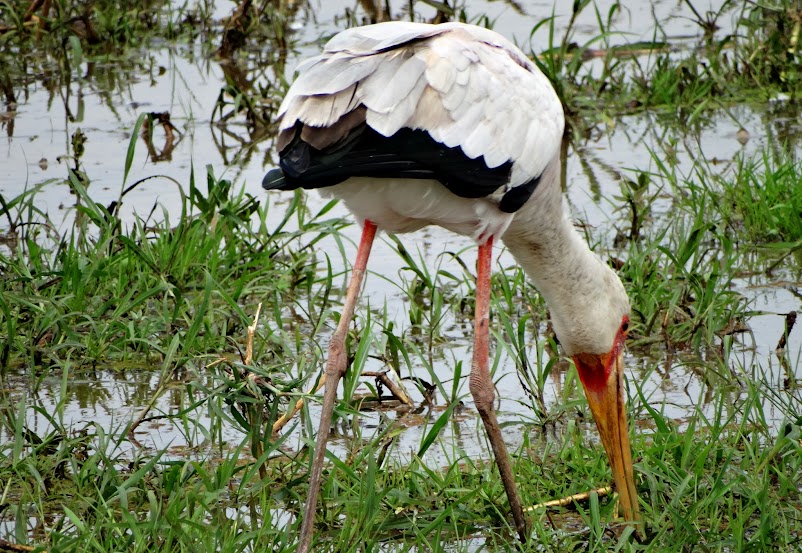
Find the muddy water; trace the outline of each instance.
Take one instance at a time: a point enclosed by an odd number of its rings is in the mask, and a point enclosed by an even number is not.
[[[73,201],[61,180],[67,172],[61,158],[70,155],[70,137],[79,127],[89,139],[82,163],[92,182],[90,195],[105,205],[118,198],[122,186],[124,162],[133,125],[140,112],[168,112],[183,135],[168,159],[154,161],[140,140],[128,182],[157,174],[187,183],[192,164],[199,172],[208,164],[258,197],[262,175],[273,164],[269,138],[244,154],[236,135],[246,135],[244,125],[236,120],[221,127],[212,118],[215,101],[224,83],[223,69],[197,46],[177,48],[154,48],[143,53],[142,61],[125,66],[84,65],[68,86],[51,92],[34,80],[12,114],[13,126],[6,119],[0,132],[0,193],[12,198],[28,187],[51,180],[40,199],[52,219],[68,229]],[[738,152],[758,153],[776,133],[773,112],[736,106],[727,113],[714,114],[700,132],[687,136],[671,127],[668,120],[646,115],[623,117],[572,152],[567,162],[567,190],[574,214],[591,225],[603,246],[611,243],[619,215],[610,211],[610,200],[620,192],[619,176],[655,169],[652,154],[663,156],[670,142],[681,174],[688,174],[695,157],[730,161]],[[66,421],[77,429],[92,420],[110,429],[123,428],[147,402],[158,384],[158,376],[148,371],[98,371],[69,382],[66,400],[57,374],[34,387],[26,374],[11,375],[10,387],[29,391],[28,400],[48,410],[64,398]],[[734,346],[733,363],[749,367],[758,365],[769,371],[779,371],[772,349],[783,330],[782,313],[801,307],[792,287],[775,286],[770,280],[739,281],[739,288],[763,314],[749,320],[752,333]],[[466,2],[469,15],[487,14],[497,30],[536,51],[546,48],[548,37],[544,30],[530,38],[531,27],[554,10],[558,37],[567,23],[569,2],[521,1],[523,14],[506,2]],[[614,18],[614,28],[622,34],[613,43],[653,39],[655,15],[673,45],[692,43],[699,29],[674,1],[632,2]],[[388,306],[388,316],[399,330],[409,326],[408,306],[398,288],[390,283],[404,267],[390,242],[382,239],[376,248],[362,305]],[[646,381],[644,392],[653,404],[665,406],[666,414],[681,421],[704,396],[703,380],[680,359],[672,363],[668,380],[656,373]],[[301,43],[287,63],[288,76],[301,58],[318,51],[317,38],[337,29],[347,3],[319,1],[310,10],[300,12],[294,26]],[[461,275],[461,268],[441,253],[466,250],[462,260],[472,266],[471,242],[435,228],[402,238],[410,251],[418,251],[427,264]],[[531,417],[530,400],[523,394],[512,361],[502,351],[496,375],[503,422],[524,422]],[[156,178],[139,187],[126,198],[127,220],[150,211],[156,201],[168,208],[179,200],[179,191],[165,179]],[[171,447],[175,456],[187,455],[184,446],[202,443],[202,435],[167,423],[145,425],[138,437],[145,447]],[[465,424],[447,425],[441,437],[447,456],[453,456],[453,448],[489,458],[471,410]],[[470,338],[452,319],[445,322],[453,346],[437,368],[444,381],[456,361],[470,359]],[[577,22],[575,40],[582,43],[599,34],[593,11],[588,9]],[[397,451],[403,456],[418,449],[423,430],[416,425],[401,435]],[[112,90],[101,88],[92,75],[115,71],[124,85]],[[627,367],[645,375],[658,360],[627,357]],[[802,357],[802,332],[796,331],[790,336],[789,359]],[[362,422],[366,435],[385,424],[382,415],[367,415]],[[174,412],[178,394],[167,393],[155,410]],[[507,426],[507,440],[513,447],[521,442],[521,425]],[[561,379],[555,378],[547,385],[547,403],[560,395]],[[46,420],[31,415],[32,431],[47,432]],[[499,248],[498,267],[512,266],[513,260]],[[738,141],[738,129],[747,128],[751,136],[745,145]],[[724,33],[731,27],[733,14],[717,22]],[[799,273],[778,276],[799,287]],[[220,2],[216,14],[226,16],[231,4]],[[657,216],[671,208],[667,201],[656,204]],[[412,372],[428,381],[427,371],[417,365]],[[351,226],[345,234],[355,241],[360,230]],[[600,13],[606,14],[612,2],[599,2]],[[768,414],[779,423],[785,414],[769,410]],[[368,362],[369,371],[383,368],[377,360]],[[271,200],[276,206],[287,200],[279,194]],[[288,440],[289,447],[299,446],[299,435]],[[468,407],[467,383],[460,390]],[[710,2],[713,12],[724,2]]]

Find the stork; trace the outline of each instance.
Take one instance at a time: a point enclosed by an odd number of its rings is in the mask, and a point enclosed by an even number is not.
[[[564,126],[562,105],[549,81],[519,49],[496,32],[459,22],[436,25],[406,22],[388,22],[345,30],[329,40],[321,54],[303,62],[279,110],[279,168],[267,172],[262,185],[269,190],[315,189],[341,200],[362,225],[362,234],[340,321],[331,339],[325,371],[325,389],[297,552],[305,553],[309,550],[328,434],[339,381],[346,370],[345,336],[351,321],[376,230],[403,234],[432,224],[475,239],[478,245],[474,344],[469,389],[484,424],[509,501],[517,533],[522,541],[527,540],[528,527],[494,409],[495,392],[488,365],[490,281],[492,246],[500,238],[548,303],[555,332],[565,353],[573,358],[609,460],[625,520],[638,521],[639,513],[628,434],[623,375],[623,350],[629,323],[629,302],[620,279],[588,246],[573,227],[564,206],[560,180],[560,147]]]

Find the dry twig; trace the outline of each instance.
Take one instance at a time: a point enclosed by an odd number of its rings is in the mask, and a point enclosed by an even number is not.
[[[294,416],[304,405],[305,400],[302,398],[297,400],[293,407],[282,415],[273,425],[272,431],[275,433],[280,431]],[[316,385],[309,389],[306,393],[306,395],[311,395],[316,393],[325,386],[326,377],[325,373],[323,373]]]
[[[248,336],[244,364],[247,366],[251,366],[253,359],[253,342],[262,306],[261,302],[257,305],[257,310],[252,324],[248,326],[247,330]]]
[[[382,372],[363,372],[361,376],[375,378],[381,381],[390,391],[393,396],[406,405],[413,406],[413,403],[404,389],[390,378],[388,372],[384,371]]]
[[[606,487],[571,495],[564,498],[548,501],[531,506],[524,509],[527,512],[531,512],[542,509],[565,506],[575,502],[588,500],[592,494],[596,494],[601,497],[610,494],[612,491],[612,487]]]
[[[784,333],[780,338],[775,349],[781,351],[785,349],[787,342],[788,337],[790,333],[795,325],[797,317],[797,311],[791,311],[785,315],[785,322]]]
[[[31,546],[17,544],[0,539],[0,551],[5,552],[12,552],[16,553],[23,552],[31,552],[35,550],[35,548]]]

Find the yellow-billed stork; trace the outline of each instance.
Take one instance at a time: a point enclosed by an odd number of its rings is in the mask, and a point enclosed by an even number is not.
[[[262,184],[267,189],[316,189],[342,200],[364,228],[340,321],[329,346],[324,397],[300,536],[299,553],[309,551],[325,450],[339,381],[346,369],[345,334],[350,323],[377,227],[392,233],[410,232],[432,224],[475,238],[479,246],[476,292],[475,338],[469,388],[487,431],[521,541],[527,540],[527,524],[494,409],[494,388],[488,366],[490,274],[493,241],[501,239],[544,297],[550,309],[553,325],[564,351],[573,358],[609,458],[624,517],[633,522],[639,518],[626,417],[622,359],[630,307],[622,282],[575,231],[565,209],[560,184],[560,146],[565,122],[561,104],[546,76],[516,47],[494,31],[456,22],[438,25],[404,22],[389,22],[346,30],[331,38],[320,55],[303,62],[281,106],[278,145],[280,168],[268,172]]]

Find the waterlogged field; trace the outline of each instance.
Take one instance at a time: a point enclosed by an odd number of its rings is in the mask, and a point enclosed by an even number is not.
[[[564,147],[564,184],[575,220],[597,252],[618,269],[633,302],[626,366],[635,473],[645,525],[641,536],[617,520],[615,496],[594,494],[561,507],[531,509],[532,541],[517,545],[503,489],[465,380],[471,356],[475,246],[438,228],[379,240],[349,339],[350,370],[341,387],[316,521],[315,551],[798,551],[802,542],[802,459],[800,455],[802,334],[794,319],[802,301],[802,135],[800,31],[802,13],[795,2],[520,2],[389,2],[389,14],[365,2],[147,2],[0,2],[0,135],[0,551],[293,551],[307,487],[309,456],[320,408],[314,389],[339,312],[359,232],[342,207],[311,194],[263,193],[260,178],[275,162],[273,117],[297,64],[340,28],[381,18],[463,20],[493,27],[533,54],[564,102],[569,126]],[[492,303],[493,367],[502,426],[524,503],[531,506],[610,485],[611,475],[578,380],[553,337],[544,303],[508,254],[497,248]],[[390,390],[392,381],[406,389],[412,404],[403,404]],[[310,400],[293,418],[284,416],[301,398]]]

